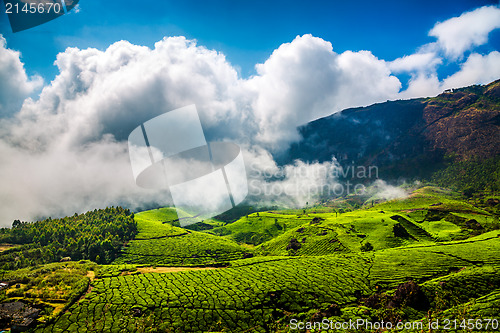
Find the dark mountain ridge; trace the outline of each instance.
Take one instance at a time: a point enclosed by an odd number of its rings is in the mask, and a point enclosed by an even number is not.
[[[349,109],[311,122],[299,128],[302,139],[290,146],[285,161],[289,162],[298,159],[306,161],[328,161],[335,157],[341,165],[378,166],[380,177],[390,179],[429,178],[434,173],[447,167],[452,163],[497,158],[500,154],[500,79],[487,85],[482,86],[478,85],[446,91],[436,97],[405,100],[390,101],[369,106]]]

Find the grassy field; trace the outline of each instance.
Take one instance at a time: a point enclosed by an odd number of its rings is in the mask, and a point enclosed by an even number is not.
[[[326,309],[332,304],[342,307],[361,307],[364,299],[380,288],[388,290],[410,279],[418,282],[428,281],[423,288],[429,295],[445,281],[447,286],[462,285],[475,279],[482,282],[483,289],[465,290],[456,296],[458,301],[465,302],[475,297],[494,292],[500,287],[500,279],[496,273],[500,267],[498,232],[493,232],[485,237],[436,245],[408,247],[403,250],[389,249],[363,254],[345,254],[311,257],[302,256],[260,257],[236,261],[227,268],[213,270],[123,275],[100,279],[95,283],[91,293],[62,316],[43,332],[83,331],[134,332],[199,332],[203,331],[266,332],[277,328],[293,314],[300,316],[312,315],[311,311]],[[426,315],[416,311],[414,320]],[[377,309],[368,309],[370,315],[376,316]],[[449,271],[461,271],[450,275]]]
[[[272,239],[290,229],[310,221],[307,215],[290,212],[280,212],[260,212],[247,215],[230,224],[206,231],[212,234],[224,236],[237,242],[256,245]]]
[[[290,319],[306,321],[328,319],[334,322],[361,319],[375,321],[386,320],[396,323],[400,321],[428,324],[431,319],[498,318],[500,306],[500,236],[498,216],[460,199],[456,193],[440,188],[427,187],[418,190],[405,199],[385,202],[363,210],[336,213],[327,207],[314,211],[275,211],[252,213],[234,222],[200,232],[175,227],[165,222],[175,218],[169,208],[135,214],[139,233],[127,246],[113,265],[100,266],[89,293],[49,325],[37,330],[41,332],[291,332]],[[405,332],[422,332],[422,329],[409,329]]]
[[[364,209],[353,210],[322,206],[298,210],[255,212],[241,217],[231,224],[212,220],[196,227],[199,231],[175,226],[176,214],[174,209],[162,208],[134,214],[138,234],[124,245],[118,258],[110,265],[98,265],[89,261],[55,263],[3,272],[3,280],[11,286],[0,293],[3,302],[22,300],[43,309],[40,324],[34,332],[294,332],[291,320],[310,322],[325,320],[339,322],[362,319],[374,322],[387,321],[392,323],[405,322],[427,325],[435,319],[500,319],[500,238],[499,221],[496,208],[484,202],[496,203],[499,197],[491,196],[467,201],[454,192],[436,187],[422,187],[405,198],[376,204],[365,203]],[[428,332],[421,328],[400,330],[404,332]],[[360,330],[342,330],[346,332],[356,332]]]
[[[338,252],[359,252],[364,244],[371,243],[375,250],[412,244],[419,241],[428,241],[425,237],[400,237],[398,233],[394,234],[394,226],[401,224],[391,217],[395,216],[392,212],[357,211],[341,214],[309,214],[307,222],[255,248],[257,252],[266,255],[323,255]],[[293,243],[298,244],[293,247]]]
[[[131,264],[157,266],[217,266],[226,265],[230,260],[239,259],[250,254],[250,250],[231,240],[204,233],[173,226],[167,222],[174,220],[177,216],[174,209],[168,208],[162,208],[135,214],[135,219],[138,224],[138,235],[124,247],[122,255],[113,264]]]
[[[82,261],[80,262],[54,263],[42,265],[37,267],[25,268],[7,272],[3,272],[1,278],[4,283],[8,283],[11,287],[0,294],[0,298],[2,302],[7,302],[21,300],[43,309],[39,321],[43,323],[48,323],[80,298],[88,289],[95,275],[95,271],[99,269],[98,265],[89,261]]]

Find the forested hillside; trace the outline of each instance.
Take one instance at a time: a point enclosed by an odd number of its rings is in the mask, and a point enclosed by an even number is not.
[[[485,186],[498,191],[499,187],[500,123],[500,79],[487,85],[481,86],[477,85],[448,91],[432,98],[391,101],[361,108],[349,109],[309,123],[299,128],[302,139],[291,146],[282,163],[287,163],[295,159],[310,161],[329,161],[333,156],[344,166],[350,165],[365,166],[374,165],[378,167],[380,177],[387,180],[404,179],[429,179],[437,180],[444,186],[451,186],[462,190],[468,187],[481,188]]]
[[[40,264],[59,261],[65,257],[69,257],[73,260],[88,259],[102,264],[112,262],[120,252],[122,246],[137,234],[137,225],[134,219],[134,214],[130,210],[119,207],[91,211],[84,214],[58,219],[47,219],[32,223],[17,220],[13,222],[12,228],[0,228],[0,243],[7,243],[14,247],[0,253],[0,265],[4,270],[20,268]]]

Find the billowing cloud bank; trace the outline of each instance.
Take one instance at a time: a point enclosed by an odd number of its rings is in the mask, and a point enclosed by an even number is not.
[[[429,32],[429,36],[436,37],[438,41],[421,46],[415,54],[404,56],[391,62],[390,67],[394,73],[407,73],[412,76],[405,91],[399,93],[404,98],[431,96],[438,94],[446,89],[467,86],[474,84],[485,84],[500,78],[500,53],[496,50],[486,54],[477,53],[474,48],[487,44],[489,33],[494,30],[500,28],[500,8],[496,6],[485,6],[436,24]],[[442,80],[438,79],[436,68],[444,63],[457,63],[460,67],[459,71]]]
[[[37,88],[43,84],[41,77],[36,76],[32,78],[28,78],[24,69],[23,63],[21,62],[19,52],[14,51],[7,48],[5,39],[0,35],[0,117],[10,116],[13,113],[17,112],[23,100]]]
[[[499,8],[491,5],[438,24],[430,32],[438,41],[422,46],[414,55],[407,55],[390,62],[378,58],[369,51],[336,53],[328,41],[308,35],[300,36],[276,49],[263,64],[258,64],[256,76],[243,79],[221,53],[208,49],[182,37],[169,37],[157,42],[152,49],[123,41],[112,44],[105,50],[69,48],[57,56],[58,76],[45,86],[36,98],[27,97],[43,85],[41,78],[27,76],[18,52],[8,49],[4,39],[0,37],[0,154],[1,201],[0,225],[9,226],[15,218],[30,220],[42,216],[71,214],[112,204],[122,204],[135,207],[153,202],[168,203],[168,196],[136,187],[131,172],[126,143],[127,136],[137,125],[161,113],[190,104],[196,104],[209,140],[231,140],[244,146],[247,160],[256,162],[254,185],[265,194],[271,188],[289,189],[284,195],[290,204],[303,204],[308,200],[307,189],[336,184],[335,176],[317,170],[336,170],[339,166],[335,159],[323,165],[298,163],[284,168],[280,179],[269,182],[260,176],[262,170],[278,168],[268,152],[282,148],[298,138],[296,127],[309,121],[354,106],[361,106],[391,99],[436,95],[446,88],[488,82],[500,77],[500,53],[496,51],[486,54],[474,53],[474,47],[486,43],[489,31],[498,28]],[[462,66],[458,72],[442,80],[438,79],[436,70],[445,61],[456,61]],[[398,73],[409,73],[411,78],[407,89],[403,90]],[[465,36],[454,33],[472,26]]]

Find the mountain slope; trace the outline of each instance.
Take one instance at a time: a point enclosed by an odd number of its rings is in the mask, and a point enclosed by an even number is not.
[[[434,98],[392,101],[376,104],[368,107],[349,109],[315,121],[298,128],[303,138],[300,142],[292,144],[283,163],[297,159],[308,161],[327,161],[334,157],[344,166],[354,163],[359,166],[378,166],[382,178],[426,178],[436,171],[447,167],[450,163],[493,158],[500,155],[500,79],[486,86],[474,86],[447,91]]]

